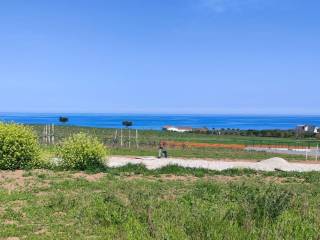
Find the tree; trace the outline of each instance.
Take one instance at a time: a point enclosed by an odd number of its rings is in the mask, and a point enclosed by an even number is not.
[[[129,127],[133,126],[133,122],[131,121],[125,120],[127,121],[123,121],[122,124],[124,126],[128,129],[129,137],[129,142],[128,140],[129,145],[129,149],[131,146],[131,139],[130,128]]]
[[[133,122],[131,121],[126,121],[128,120],[124,121],[123,120],[122,125],[125,126],[127,128],[133,126]]]
[[[66,123],[70,120],[66,117],[60,117],[59,120],[59,122],[64,123]]]

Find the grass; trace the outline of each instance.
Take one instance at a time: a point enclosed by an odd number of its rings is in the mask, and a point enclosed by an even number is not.
[[[50,170],[0,171],[0,239],[150,239],[293,239],[320,239],[319,227],[320,223],[319,199],[320,195],[320,173],[316,172],[303,173],[291,172],[260,172],[252,170],[241,170],[233,169],[222,171],[217,171],[169,166],[155,170],[148,170],[144,165],[128,165],[120,168],[99,167],[86,172],[62,171],[56,168]],[[169,149],[169,155],[175,157],[231,159],[264,159],[276,156],[277,154],[218,148],[188,148],[186,149]],[[227,141],[233,143],[246,140],[239,137],[224,137],[219,140],[215,136],[188,134],[176,134],[147,131],[141,134],[157,139],[172,138],[176,141]],[[113,130],[99,129],[59,127],[57,131],[57,141],[69,134],[82,131],[98,136],[102,139]],[[153,147],[136,148],[112,148],[111,153],[115,155],[153,156],[157,154],[157,149]],[[42,158],[45,162],[55,156],[55,149],[51,146],[43,146]],[[287,155],[280,155],[289,160],[299,160],[301,156]],[[39,132],[42,127],[36,126]]]
[[[0,172],[6,178],[0,178],[0,239],[15,237],[21,239],[293,239],[318,239],[320,236],[317,230],[320,222],[318,203],[320,192],[320,173],[263,173],[245,170],[231,170],[220,172],[197,169],[188,169],[172,166],[153,171],[140,166],[129,165],[118,169],[103,169],[104,174],[70,172],[35,170],[25,172],[17,178],[9,178],[15,172]]]
[[[124,138],[125,146],[121,148],[118,146],[110,146],[110,141],[114,135],[116,130],[114,129],[67,126],[55,126],[55,140],[58,142],[71,135],[76,133],[83,132],[98,137],[102,142],[107,143],[110,147],[113,155],[147,156],[156,156],[158,143],[162,140],[202,143],[242,144],[261,144],[272,145],[276,144],[290,146],[296,145],[303,146],[315,146],[319,141],[312,139],[303,139],[299,140],[291,138],[250,137],[226,135],[228,136],[217,136],[205,134],[185,133],[176,133],[160,131],[144,130],[139,131],[139,142],[140,146],[138,150],[133,141],[132,147],[128,148],[126,141],[128,133],[127,130],[124,130]],[[305,155],[294,155],[278,154],[261,152],[241,150],[221,148],[189,148],[174,148],[168,149],[170,157],[197,158],[226,159],[237,159],[260,160],[280,156],[290,161],[305,160]],[[43,146],[45,158],[54,156],[54,152],[52,147]],[[41,139],[43,128],[41,125],[33,125],[33,127]],[[309,160],[314,160],[314,157],[309,156]],[[118,138],[119,136],[119,129],[118,131]]]
[[[218,159],[247,160],[261,160],[276,157],[280,157],[284,158],[289,161],[302,161],[306,158],[302,155],[297,155],[279,154],[263,152],[251,151],[230,149],[218,148],[188,148],[186,149],[168,149],[169,156],[172,157],[193,158],[214,159]],[[137,149],[133,148],[111,148],[111,155],[138,156],[157,156],[157,148],[141,148]],[[314,160],[314,157],[309,156],[308,160]]]
[[[228,135],[220,136],[204,134],[188,133],[178,133],[161,131],[147,130],[139,130],[139,142],[144,145],[147,144],[149,145],[161,141],[174,141],[185,142],[208,143],[235,144],[242,144],[249,145],[256,144],[265,145],[272,145],[276,144],[278,145],[301,146],[315,146],[320,143],[320,141],[315,139],[306,139],[284,138],[260,137],[242,136]],[[55,126],[55,137],[57,141],[58,141],[75,133],[83,132],[98,137],[101,141],[108,142],[114,137],[116,129],[96,128],[85,127],[67,126]],[[33,125],[33,127],[40,137],[41,137],[43,129],[43,125]],[[124,129],[124,141],[126,141],[128,137],[128,131]],[[119,137],[120,131],[118,128],[118,139]],[[132,130],[132,135],[134,138],[135,134]]]
[[[216,148],[189,148],[187,149],[168,149],[169,156],[179,158],[190,158],[213,159],[217,159],[221,160],[225,159],[232,160],[262,160],[275,157],[281,157],[289,161],[304,161],[306,156],[298,155],[277,154],[271,153],[261,152],[230,149]],[[157,148],[146,147],[138,149],[132,148],[110,148],[111,155],[126,156],[157,156],[158,152]],[[55,151],[54,147],[50,146],[43,146],[42,157],[46,162],[51,158],[55,157]],[[308,160],[315,160],[315,157],[310,157],[309,155]]]
[[[140,146],[138,150],[133,143],[130,149],[126,146],[122,148],[118,147],[111,147],[111,154],[116,155],[145,156],[157,156],[157,145],[160,140],[181,141],[185,142],[190,141],[194,142],[227,143],[237,144],[241,143],[272,144],[285,144],[292,145],[296,144],[305,145],[314,145],[318,142],[313,139],[299,140],[288,138],[273,138],[230,136],[214,136],[205,134],[179,133],[174,133],[158,131],[139,131],[139,138]],[[306,158],[302,155],[294,155],[278,154],[222,148],[189,148],[181,149],[176,148],[172,149],[169,149],[169,155],[173,157],[194,158],[230,159],[245,159],[260,160],[280,156],[290,161],[303,160]],[[107,142],[114,135],[115,131],[114,129],[106,129],[68,126],[56,126],[55,131],[55,139],[57,143],[64,138],[76,133],[83,132],[96,136],[102,141]],[[43,146],[45,156],[54,156],[54,152],[52,147]],[[40,137],[43,126],[37,125],[34,128]],[[309,157],[309,160],[314,160],[314,157]]]

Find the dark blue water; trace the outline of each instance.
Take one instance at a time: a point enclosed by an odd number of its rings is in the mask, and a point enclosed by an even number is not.
[[[188,126],[196,128],[200,127],[217,128],[228,128],[251,129],[255,129],[259,130],[264,129],[291,129],[300,124],[310,124],[320,126],[320,116],[257,116],[235,115],[174,115],[120,114],[40,114],[18,113],[0,113],[0,121],[13,122],[28,124],[55,124],[59,125],[59,116],[65,116],[69,118],[68,125],[107,128],[117,128],[121,127],[124,120],[128,120],[133,122],[134,128],[141,129],[149,129],[160,130],[164,125],[184,126]]]

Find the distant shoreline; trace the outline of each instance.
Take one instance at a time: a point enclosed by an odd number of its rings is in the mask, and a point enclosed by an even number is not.
[[[297,125],[306,124],[320,126],[320,116],[299,116],[289,115],[285,116],[251,115],[195,115],[197,114],[187,115],[157,114],[156,115],[146,114],[72,114],[20,113],[0,113],[0,121],[14,122],[26,124],[54,124],[59,125],[59,117],[63,116],[69,118],[68,126],[103,128],[121,128],[123,121],[128,120],[133,122],[133,128],[137,129],[152,130],[160,130],[165,126],[181,126],[195,128],[235,129],[248,130],[270,130],[274,129],[283,130],[287,130],[294,129]]]
[[[289,113],[285,114],[271,113],[247,113],[249,114],[243,113],[165,113],[161,112],[157,113],[157,112],[153,113],[133,112],[134,113],[128,112],[107,112],[103,113],[95,112],[89,113],[91,112],[18,112],[12,111],[14,112],[9,112],[3,111],[5,112],[0,112],[0,116],[3,115],[11,116],[20,115],[54,115],[59,116],[63,115],[78,116],[130,116],[201,116],[205,117],[226,116],[258,117],[320,117],[320,113],[314,114],[307,114]]]

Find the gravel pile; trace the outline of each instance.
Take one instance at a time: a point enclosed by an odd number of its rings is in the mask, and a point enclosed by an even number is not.
[[[233,162],[227,161],[219,161],[197,160],[191,160],[170,158],[166,159],[159,159],[152,157],[135,158],[125,157],[111,157],[109,160],[107,165],[110,167],[119,167],[124,166],[128,164],[141,164],[145,165],[149,169],[156,169],[161,168],[168,165],[177,165],[182,167],[197,168],[202,168],[212,170],[222,170],[238,168],[246,169],[250,169],[262,171],[274,171],[278,170],[285,171],[296,171],[300,172],[315,171],[320,171],[320,164],[289,163],[285,160],[281,158],[273,158],[265,160],[258,162],[241,162],[237,161]]]

